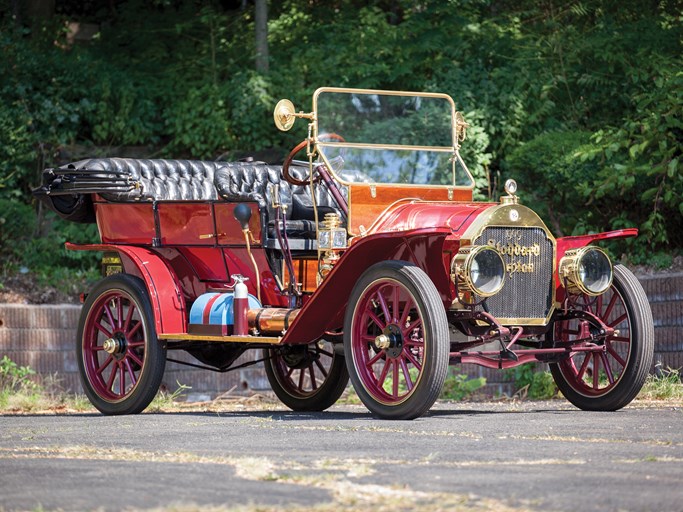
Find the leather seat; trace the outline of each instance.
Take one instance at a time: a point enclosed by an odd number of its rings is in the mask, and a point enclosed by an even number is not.
[[[187,200],[216,200],[218,196],[213,182],[215,171],[226,164],[220,162],[181,160],[112,158],[96,158],[79,161],[59,168],[64,170],[75,169],[86,169],[92,172],[92,178],[105,180],[109,177],[124,175],[140,183],[140,188],[127,191],[103,192],[101,196],[110,201]]]

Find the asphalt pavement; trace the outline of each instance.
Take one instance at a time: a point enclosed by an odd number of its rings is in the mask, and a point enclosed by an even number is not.
[[[563,401],[521,403],[437,403],[428,416],[412,421],[384,421],[373,418],[362,406],[336,406],[324,413],[293,413],[273,404],[264,410],[185,411],[112,417],[90,414],[0,416],[0,510],[249,510],[376,510],[444,510],[683,511],[683,411],[671,405],[634,405],[613,413],[582,412]]]

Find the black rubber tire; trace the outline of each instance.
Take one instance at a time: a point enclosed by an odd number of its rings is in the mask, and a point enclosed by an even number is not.
[[[343,355],[334,352],[334,348],[330,346],[333,356],[328,372],[321,385],[314,390],[306,391],[295,389],[287,376],[282,374],[282,367],[278,366],[278,362],[283,360],[276,354],[277,348],[263,350],[265,372],[272,389],[276,395],[286,406],[295,411],[323,411],[335,404],[346,388],[349,379],[345,361]],[[308,350],[318,350],[316,343],[308,346]]]
[[[438,398],[446,378],[448,369],[450,344],[447,319],[444,306],[438,291],[429,277],[424,271],[410,262],[394,260],[377,263],[368,268],[362,275],[356,284],[350,296],[345,315],[344,330],[344,348],[350,379],[359,398],[373,415],[383,419],[406,420],[417,418],[427,412]],[[366,388],[359,374],[353,340],[354,320],[361,297],[376,283],[387,279],[397,282],[411,294],[422,320],[422,331],[425,353],[419,377],[413,388],[401,402],[393,404],[383,403]]]
[[[100,280],[88,295],[82,309],[77,333],[76,354],[82,386],[87,397],[96,408],[105,415],[139,414],[151,403],[158,391],[164,374],[166,359],[166,347],[157,337],[153,313],[148,293],[144,283],[139,278],[126,274],[116,274]],[[101,389],[98,393],[96,384],[92,383],[87,371],[86,354],[84,348],[89,340],[84,339],[86,328],[92,314],[98,314],[94,310],[110,293],[121,294],[134,303],[142,322],[144,345],[144,357],[137,382],[131,392],[117,400],[105,396]]]
[[[615,386],[599,396],[591,396],[582,392],[566,378],[559,363],[550,363],[550,370],[559,389],[570,402],[580,409],[590,411],[614,411],[626,406],[637,396],[645,381],[652,365],[654,350],[654,323],[648,299],[641,285],[636,278],[625,266],[619,264],[614,266],[612,290],[621,297],[630,321],[631,352],[625,366]]]

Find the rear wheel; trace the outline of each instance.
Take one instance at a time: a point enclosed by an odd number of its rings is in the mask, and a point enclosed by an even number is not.
[[[150,301],[144,283],[138,278],[125,274],[117,274],[101,280],[89,294],[84,304],[79,323],[76,352],[81,380],[85,393],[96,408],[106,415],[135,414],[145,409],[156,395],[165,370],[166,348],[157,340]]]
[[[445,310],[438,291],[425,272],[410,263],[402,261],[386,261],[373,265],[361,277],[353,289],[346,311],[344,329],[345,354],[351,380],[360,399],[373,414],[385,419],[413,419],[425,413],[437,399],[445,380],[448,367],[449,337]]]
[[[559,389],[570,402],[584,410],[608,411],[622,408],[633,400],[642,387],[652,364],[654,348],[654,326],[650,307],[643,288],[632,273],[621,265],[615,265],[613,285],[606,293],[597,297],[581,297],[578,302],[581,308],[595,314],[607,325],[617,330],[617,334],[605,339],[605,352],[574,352],[564,361],[550,365],[550,370]],[[584,321],[576,319],[555,323],[555,338],[564,341],[585,337],[588,332],[588,324]]]
[[[277,347],[264,350],[265,366],[266,375],[274,392],[285,405],[296,411],[322,411],[334,405],[345,389],[348,382],[348,374],[343,356],[337,353],[332,343],[322,340],[314,344]]]

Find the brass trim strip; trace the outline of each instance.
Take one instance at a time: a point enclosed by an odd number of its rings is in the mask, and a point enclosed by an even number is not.
[[[394,144],[388,144],[345,142],[319,142],[316,137],[315,144],[319,147],[330,147],[368,149],[395,149],[421,151],[429,151],[447,153],[454,153],[455,151],[453,147],[449,146],[426,146],[416,145]]]
[[[253,336],[227,336],[205,335],[200,335],[184,333],[164,333],[157,336],[159,339],[166,340],[178,340],[201,341],[233,342],[242,343],[256,343],[279,344],[283,337]]]

